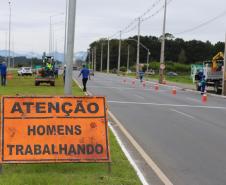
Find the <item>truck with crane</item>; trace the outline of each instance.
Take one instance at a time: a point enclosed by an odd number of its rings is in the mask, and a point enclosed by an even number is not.
[[[196,85],[196,89],[199,90],[200,90],[200,77],[199,73],[202,72],[205,77],[207,87],[213,87],[214,92],[218,94],[222,91],[223,72],[224,60],[224,53],[222,52],[218,52],[212,59],[211,61],[204,61],[200,69],[200,64],[198,69],[193,67],[192,71],[193,77],[193,81]]]

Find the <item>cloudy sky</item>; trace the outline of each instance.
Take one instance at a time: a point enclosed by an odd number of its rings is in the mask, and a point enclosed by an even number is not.
[[[141,15],[152,6],[151,10],[144,18],[153,14],[163,6],[164,0],[77,0],[76,38],[75,43],[75,51],[86,51],[91,42],[97,39],[110,36],[122,29],[137,17]],[[65,12],[65,0],[12,0],[12,43],[14,50],[18,52],[29,51],[39,52],[48,51],[49,31],[49,20],[51,15],[58,15],[53,17],[55,48],[60,51],[63,51],[64,31],[64,15],[59,14]],[[218,41],[224,41],[226,29],[226,0],[171,0],[168,6],[167,15],[167,26],[166,31],[172,33],[177,37],[184,38],[185,40],[196,39],[205,41],[209,40],[214,43]],[[160,12],[141,24],[141,33],[144,35],[153,35],[157,36],[161,35],[162,27],[163,11]],[[8,0],[0,0],[0,50],[6,49],[6,39],[8,27],[8,14],[9,16]],[[181,34],[174,34],[187,30],[192,28],[213,18],[221,14],[221,16],[213,22],[194,31]],[[137,34],[137,28],[130,32],[123,34],[123,38]],[[154,3],[156,4],[153,8]]]

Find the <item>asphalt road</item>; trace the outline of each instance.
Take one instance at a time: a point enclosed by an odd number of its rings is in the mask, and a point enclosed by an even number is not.
[[[132,85],[132,79],[110,75],[97,73],[88,83],[88,90],[95,95],[107,96],[108,103],[111,111],[131,134],[147,153],[155,162],[172,182],[175,185],[226,185],[226,99],[209,96],[207,103],[202,103],[200,94],[178,90],[176,95],[171,94],[172,87],[160,87],[160,90],[156,92],[152,84],[147,82],[145,87],[137,80],[134,88]],[[73,75],[78,76],[78,71]],[[126,78],[126,82],[122,81]]]

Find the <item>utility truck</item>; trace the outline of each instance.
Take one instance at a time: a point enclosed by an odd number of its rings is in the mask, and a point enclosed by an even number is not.
[[[55,86],[55,65],[54,58],[51,56],[44,56],[43,59],[42,67],[39,69],[37,71],[35,79],[35,86],[38,86],[42,83],[46,83],[52,85],[50,86]]]
[[[214,92],[218,94],[222,91],[223,70],[224,60],[224,56],[223,52],[219,52],[213,57],[212,61],[204,61],[202,65],[198,65],[198,67],[194,67],[197,65],[193,65],[192,68],[192,73],[193,81],[196,85],[196,89],[199,90],[200,90],[200,73],[201,73],[206,76],[205,77],[207,87],[213,87]]]

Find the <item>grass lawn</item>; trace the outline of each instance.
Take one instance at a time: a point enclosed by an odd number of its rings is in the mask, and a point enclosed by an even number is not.
[[[110,142],[112,165],[112,170],[110,174],[108,172],[108,168],[107,164],[99,163],[74,163],[66,164],[68,163],[56,164],[7,164],[3,165],[3,172],[0,176],[0,185],[101,185],[99,184],[108,185],[136,185],[141,184],[135,172],[124,155],[111,132],[110,135]],[[0,96],[5,95],[17,95],[15,94],[24,95],[63,95],[63,81],[61,76],[56,82],[56,86],[52,87],[48,85],[38,87],[34,86],[34,77],[18,77],[15,75],[13,80],[9,80],[6,87],[0,87]],[[84,95],[83,93],[74,83],[73,88],[73,95],[78,96]]]
[[[166,81],[173,82],[188,84],[193,84],[192,82],[192,78],[191,80],[190,75],[180,74],[177,75],[179,76],[165,76],[166,80]],[[147,78],[149,79],[159,79],[159,75],[153,75],[150,77]]]
[[[170,82],[174,82],[188,84],[193,84],[192,79],[191,80],[190,75],[182,74],[178,74],[178,76],[165,76],[166,80],[166,81]],[[151,79],[149,80],[153,79],[155,80],[159,79],[159,75],[157,74],[153,75],[147,77],[146,75],[145,78],[146,79]],[[135,73],[130,73],[132,74],[128,74],[128,76],[135,77]]]

